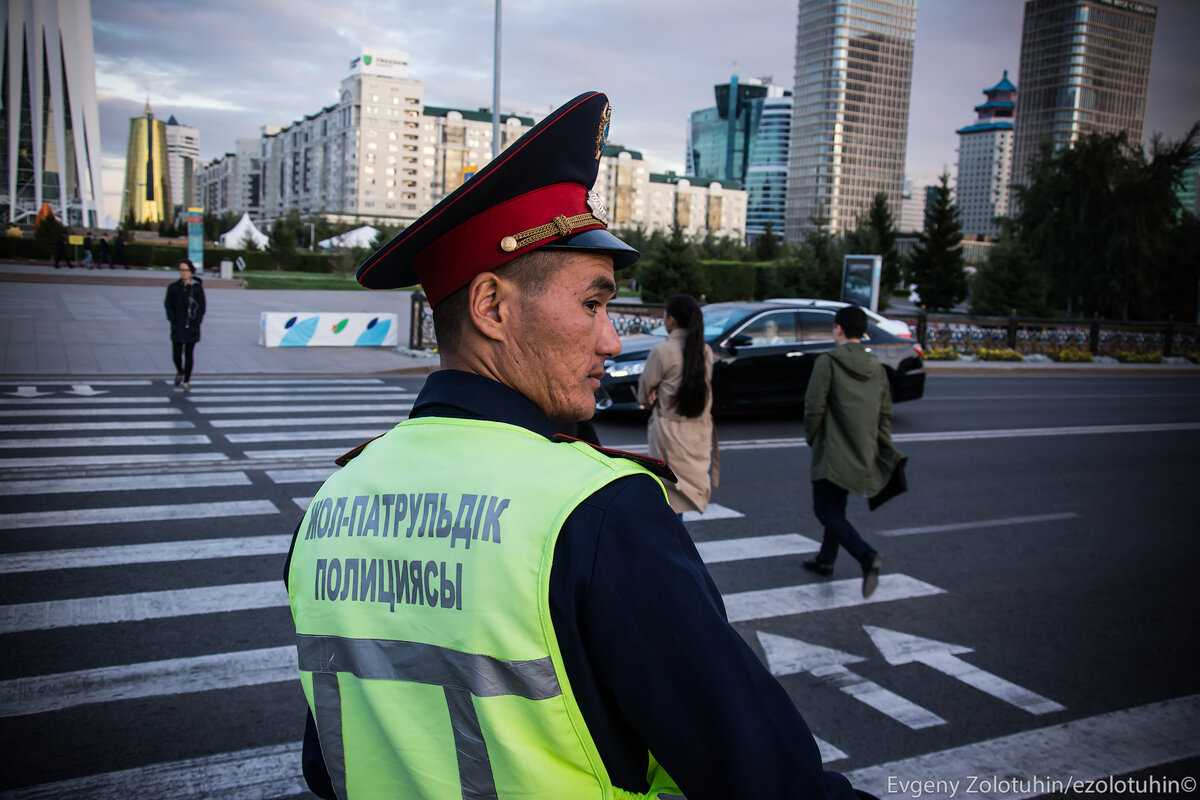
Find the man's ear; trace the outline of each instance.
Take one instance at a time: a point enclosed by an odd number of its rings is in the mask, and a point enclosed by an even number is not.
[[[494,341],[505,341],[509,335],[507,327],[511,313],[511,304],[514,287],[494,272],[483,272],[476,276],[468,287],[468,313],[471,324],[485,337]]]

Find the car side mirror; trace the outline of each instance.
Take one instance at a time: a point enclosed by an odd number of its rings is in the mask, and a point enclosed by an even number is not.
[[[754,340],[752,336],[742,333],[744,334],[738,334],[730,338],[727,343],[730,348],[745,347],[752,345]]]

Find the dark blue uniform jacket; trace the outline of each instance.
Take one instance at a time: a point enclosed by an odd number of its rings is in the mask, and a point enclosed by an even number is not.
[[[641,475],[621,478],[587,498],[565,522],[556,545],[550,583],[550,609],[566,672],[589,730],[614,785],[632,792],[646,792],[647,750],[652,752],[691,800],[838,798],[855,796],[844,776],[823,770],[815,740],[787,694],[726,619],[724,604],[685,526],[671,510],[653,478]],[[497,382],[462,371],[438,371],[429,376],[410,415],[492,420],[517,425],[551,438],[557,427],[527,398]],[[334,799],[310,713],[304,741],[305,776],[315,794]]]

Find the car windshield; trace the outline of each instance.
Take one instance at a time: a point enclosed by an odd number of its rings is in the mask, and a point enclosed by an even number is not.
[[[740,306],[711,305],[703,307],[704,321],[704,336],[706,340],[719,336],[728,329],[732,321],[745,315],[746,309]],[[665,324],[661,323],[647,333],[651,335],[660,336],[667,336]]]

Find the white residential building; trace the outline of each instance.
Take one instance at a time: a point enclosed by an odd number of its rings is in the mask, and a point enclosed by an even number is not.
[[[239,216],[247,212],[254,221],[264,220],[263,206],[261,140],[252,138],[238,138],[235,143],[235,151],[226,154],[202,166],[195,174],[196,198],[207,213],[219,215],[231,213]]]
[[[646,215],[642,223],[647,230],[669,231],[677,224],[688,238],[701,238],[710,234],[716,238],[731,237],[743,242],[746,230],[747,192],[739,188],[726,188],[721,181],[706,181],[670,173],[651,173],[647,185]]]
[[[194,176],[200,164],[199,151],[199,132],[197,128],[179,123],[172,114],[165,126],[167,159],[171,192],[171,203],[177,209],[194,205],[197,201],[197,194],[194,182]]]
[[[606,145],[603,149],[594,189],[603,199],[608,210],[609,224],[613,229],[631,228],[640,225],[648,227],[648,210],[650,173],[640,151],[628,149],[620,145]]]

